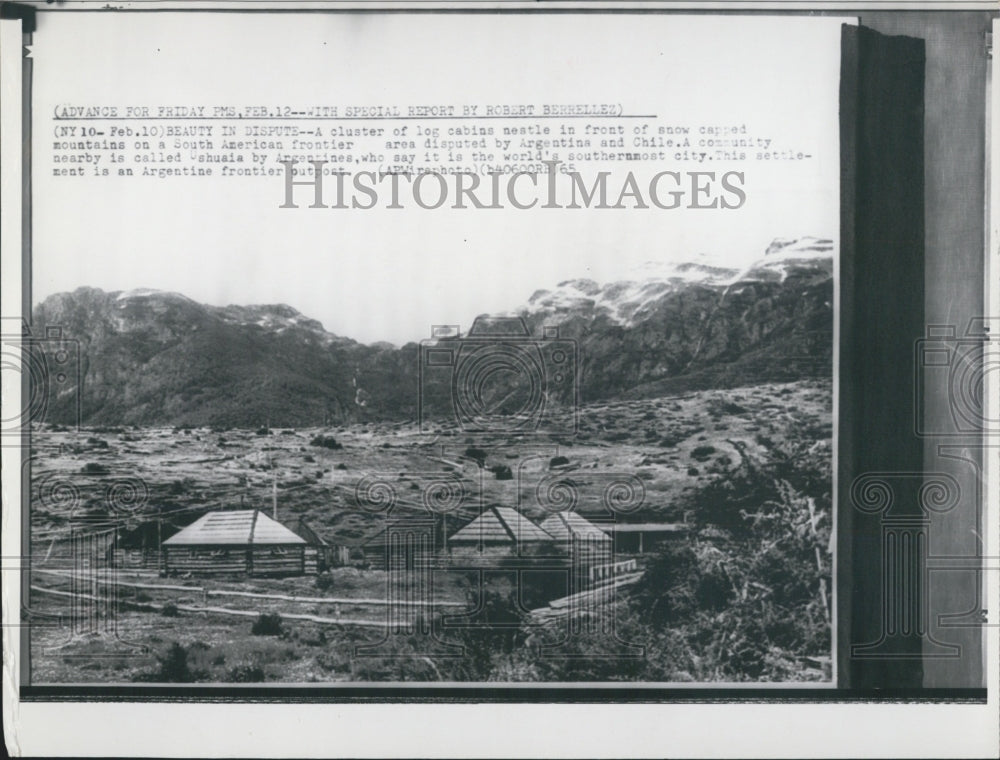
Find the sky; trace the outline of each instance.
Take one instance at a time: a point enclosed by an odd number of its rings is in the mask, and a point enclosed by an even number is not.
[[[209,304],[287,303],[338,334],[366,342],[420,340],[435,323],[468,325],[477,314],[512,310],[536,291],[578,276],[608,282],[623,278],[646,261],[685,261],[700,255],[726,266],[745,266],[760,257],[773,238],[812,235],[835,238],[839,225],[838,144],[839,20],[831,18],[639,15],[200,14],[198,24],[175,14],[41,13],[32,51],[34,62],[33,301],[84,285],[110,290],[148,288],[175,291]],[[503,104],[620,102],[627,113],[656,114],[660,124],[746,124],[749,132],[816,157],[798,162],[753,162],[730,167],[745,172],[746,203],[737,210],[492,210],[282,209],[284,180],[268,177],[250,179],[52,178],[54,109],[61,104],[134,106],[261,105]],[[698,171],[704,166],[673,160],[651,170]]]

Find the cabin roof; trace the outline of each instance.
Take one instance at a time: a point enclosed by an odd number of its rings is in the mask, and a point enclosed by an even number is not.
[[[453,534],[449,540],[459,542],[503,544],[533,542],[550,542],[554,540],[550,534],[513,508],[491,506],[468,524]]]
[[[558,512],[545,519],[541,524],[541,528],[560,541],[565,541],[570,538],[579,539],[605,541],[610,541],[611,537],[606,532],[590,521],[575,512]]]
[[[284,526],[257,510],[232,510],[209,512],[162,543],[167,546],[204,545],[279,545],[306,544],[305,540]]]

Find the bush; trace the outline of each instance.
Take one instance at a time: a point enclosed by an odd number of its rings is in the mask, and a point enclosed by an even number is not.
[[[703,445],[694,448],[691,453],[691,457],[697,461],[704,462],[708,460],[716,451],[715,447],[710,445]]]
[[[486,451],[473,447],[465,449],[464,455],[468,458],[474,460],[480,467],[484,467],[488,455]]]
[[[489,469],[494,475],[496,480],[500,481],[511,480],[513,479],[513,474],[511,469],[508,465],[499,464]]]
[[[317,435],[310,441],[310,445],[335,450],[343,449],[343,447],[333,436],[323,435]]]
[[[282,635],[284,631],[282,621],[280,614],[274,613],[261,613],[252,626],[251,631],[252,635],[271,636],[278,636]]]
[[[256,430],[256,435],[261,436],[267,435],[271,435],[271,431],[269,428],[262,426]]]
[[[331,590],[336,585],[332,575],[328,572],[317,575],[315,579],[315,585],[318,590],[323,591]]]
[[[471,607],[478,609],[475,624],[468,627],[456,627],[453,632],[455,642],[464,648],[464,657],[452,658],[441,663],[452,675],[460,680],[486,680],[498,659],[513,652],[522,636],[521,629],[526,620],[517,599],[517,590],[506,581],[498,580],[479,587],[475,583],[466,590],[467,600]]]
[[[178,496],[187,494],[195,485],[194,479],[188,476],[182,479],[172,481],[168,488],[170,495]]]
[[[254,657],[251,661],[237,665],[229,669],[226,674],[226,681],[240,683],[260,682],[265,680],[266,675],[264,669],[258,660]]]
[[[658,627],[675,623],[685,618],[698,608],[696,593],[699,583],[698,559],[691,546],[684,544],[666,544],[659,554],[652,557],[640,582],[633,591],[643,616],[649,622]]]
[[[158,656],[159,666],[158,676],[160,680],[172,683],[188,683],[194,681],[194,676],[188,665],[188,651],[180,644],[174,641],[164,655]]]
[[[164,604],[161,610],[161,615],[168,617],[179,617],[179,611],[177,605],[171,602],[167,602],[169,603]]]

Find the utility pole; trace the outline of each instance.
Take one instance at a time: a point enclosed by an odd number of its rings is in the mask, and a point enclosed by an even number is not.
[[[272,477],[272,519],[277,522],[278,518],[277,495],[277,489],[276,472],[274,467],[274,463],[271,452],[271,446],[268,442],[268,459]],[[267,430],[270,435],[270,421],[268,415],[267,422]]]
[[[276,473],[272,465],[272,496],[273,518],[276,522],[278,519],[277,489]]]

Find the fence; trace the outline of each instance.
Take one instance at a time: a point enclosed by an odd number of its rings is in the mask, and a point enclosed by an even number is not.
[[[637,560],[631,559],[607,564],[597,565],[590,568],[590,579],[591,583],[599,583],[615,579],[619,576],[636,572],[638,568]]]

